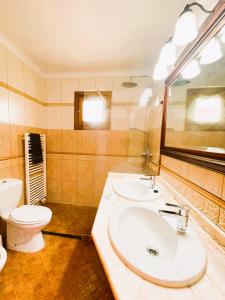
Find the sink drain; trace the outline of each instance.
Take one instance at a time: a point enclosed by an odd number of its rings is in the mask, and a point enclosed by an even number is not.
[[[156,250],[156,249],[149,247],[146,249],[147,253],[151,254],[149,255],[158,256],[159,255],[159,251]]]

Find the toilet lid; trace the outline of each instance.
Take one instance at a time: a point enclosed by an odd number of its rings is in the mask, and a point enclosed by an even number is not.
[[[34,205],[24,205],[22,206],[14,209],[11,213],[11,218],[17,221],[25,223],[31,223],[41,221],[49,218],[50,216],[51,218],[52,213],[50,209],[46,207]]]

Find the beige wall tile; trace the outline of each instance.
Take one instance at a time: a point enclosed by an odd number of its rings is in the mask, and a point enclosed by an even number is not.
[[[148,135],[140,131],[134,130],[131,131],[129,131],[129,137],[128,150],[128,154],[129,156],[140,155],[146,151],[145,148],[145,147],[147,136]]]
[[[79,91],[82,91],[95,90],[96,88],[95,78],[82,78],[80,79],[79,80]]]
[[[63,106],[62,109],[62,129],[74,129],[74,107],[72,106]]]
[[[56,180],[60,181],[62,178],[62,161],[59,157],[59,159],[55,158],[48,158],[47,161],[47,176],[48,180]]]
[[[63,203],[72,204],[76,204],[76,192],[77,186],[75,182],[69,181],[62,181],[62,201]]]
[[[41,78],[37,73],[36,77],[35,86],[35,97],[40,100],[44,102],[46,101],[46,84],[45,79]]]
[[[62,186],[61,181],[53,180],[48,180],[47,183],[47,200],[51,202],[62,202]]]
[[[5,161],[0,161],[0,179],[10,178],[11,177],[11,173],[10,164],[9,160],[3,160]]]
[[[147,131],[147,112],[146,107],[134,106],[136,107],[132,107],[130,111],[130,128],[133,128],[138,129],[143,131]]]
[[[73,154],[72,158],[68,159],[62,159],[62,180],[67,181],[77,182],[77,160],[75,156]]]
[[[129,134],[127,131],[121,132],[123,131],[110,131],[109,145],[108,149],[108,153],[112,155],[116,155],[125,156],[128,154],[128,150]]]
[[[107,153],[110,132],[108,131],[100,131],[82,130],[84,131],[80,130],[78,132],[78,153],[95,154],[103,154],[103,155]]]
[[[12,124],[10,124],[10,142],[11,156],[22,156],[24,152],[23,151],[23,138],[25,131],[25,126],[21,126]]]
[[[46,119],[47,117],[46,125],[47,129],[61,129],[62,127],[62,110],[61,106],[50,106],[46,108]]]
[[[115,104],[119,102],[121,102],[129,104],[130,102],[131,97],[131,93],[130,89],[125,88],[121,88],[122,87],[118,88],[113,88],[112,95],[112,103]]]
[[[62,84],[60,79],[47,79],[46,82],[46,102],[52,103],[51,102],[61,103],[62,95]]]
[[[208,191],[217,196],[220,198],[222,197],[222,191],[223,187],[224,175],[220,173],[215,172],[210,170],[206,170],[205,173],[205,179],[203,188],[204,188]]]
[[[62,150],[62,131],[60,130],[47,130],[47,135],[46,139],[47,143],[47,152],[61,152]]]
[[[24,89],[25,93],[33,97],[37,96],[36,95],[36,73],[29,67],[25,65],[24,66]]]
[[[25,106],[24,97],[23,97],[12,92],[9,92],[9,111],[10,123],[13,124],[21,125],[25,125]]]
[[[7,51],[7,60],[8,78],[8,84],[13,87],[23,92],[24,92],[24,67],[22,61],[15,56],[14,54],[9,51]]]
[[[62,130],[62,152],[73,153],[77,153],[77,152],[78,144],[77,146],[78,140],[78,132],[74,130]]]
[[[96,88],[103,91],[112,91],[113,83],[113,79],[111,78],[107,78],[103,77],[105,78],[96,78]]]
[[[38,127],[38,104],[32,101],[26,99],[25,102],[25,125],[31,127]]]
[[[111,123],[110,126],[111,130],[129,130],[130,128],[130,108],[128,107],[113,107],[111,108],[110,123]]]
[[[0,81],[1,81],[7,84],[7,51],[5,47],[1,45],[0,46]]]
[[[11,156],[10,155],[10,129],[8,124],[1,124],[0,127],[0,157],[2,158]]]
[[[9,123],[9,99],[8,90],[4,88],[0,87],[0,123]]]
[[[23,180],[24,182],[25,177],[24,162],[24,158],[16,158],[14,159],[10,159],[10,165],[11,175],[13,178],[17,178]],[[24,186],[23,187],[24,189]]]
[[[74,94],[75,92],[78,88],[78,82],[74,79],[62,79],[62,103],[74,103]]]

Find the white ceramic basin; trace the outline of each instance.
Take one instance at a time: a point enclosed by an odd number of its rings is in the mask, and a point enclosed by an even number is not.
[[[0,271],[2,270],[6,262],[7,258],[7,253],[5,249],[1,246],[0,247]]]
[[[132,206],[128,207],[124,207],[115,212],[112,216],[109,223],[109,235],[111,243],[115,251],[122,261],[133,271],[145,279],[157,284],[168,287],[184,287],[192,284],[199,280],[204,272],[206,265],[206,255],[205,250],[201,243],[191,230],[184,235],[177,234],[175,229],[169,225],[167,221],[157,213],[147,208],[138,206]]]
[[[127,180],[119,180],[113,183],[112,187],[114,192],[121,197],[122,197],[129,200],[136,201],[151,201],[156,199],[159,195],[159,191],[157,188],[153,189],[151,187],[151,181],[150,183],[148,182],[145,184],[137,180],[129,180],[125,179]]]

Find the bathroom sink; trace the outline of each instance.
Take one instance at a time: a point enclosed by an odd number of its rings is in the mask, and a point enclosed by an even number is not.
[[[155,199],[159,196],[159,190],[156,188],[152,189],[151,186],[152,182],[143,183],[137,180],[116,180],[118,181],[114,182],[112,187],[114,192],[121,197],[129,200],[136,201],[151,201]]]
[[[6,262],[7,258],[7,253],[5,249],[1,246],[0,247],[0,271],[2,270]]]
[[[176,231],[162,216],[148,208],[137,206],[127,206],[120,209],[113,214],[109,223],[109,237],[112,245],[116,253],[123,262],[134,272],[146,280],[167,287],[183,287],[191,285],[200,279],[204,272],[206,265],[206,255],[205,250],[198,238],[189,228],[185,235],[179,235]]]

